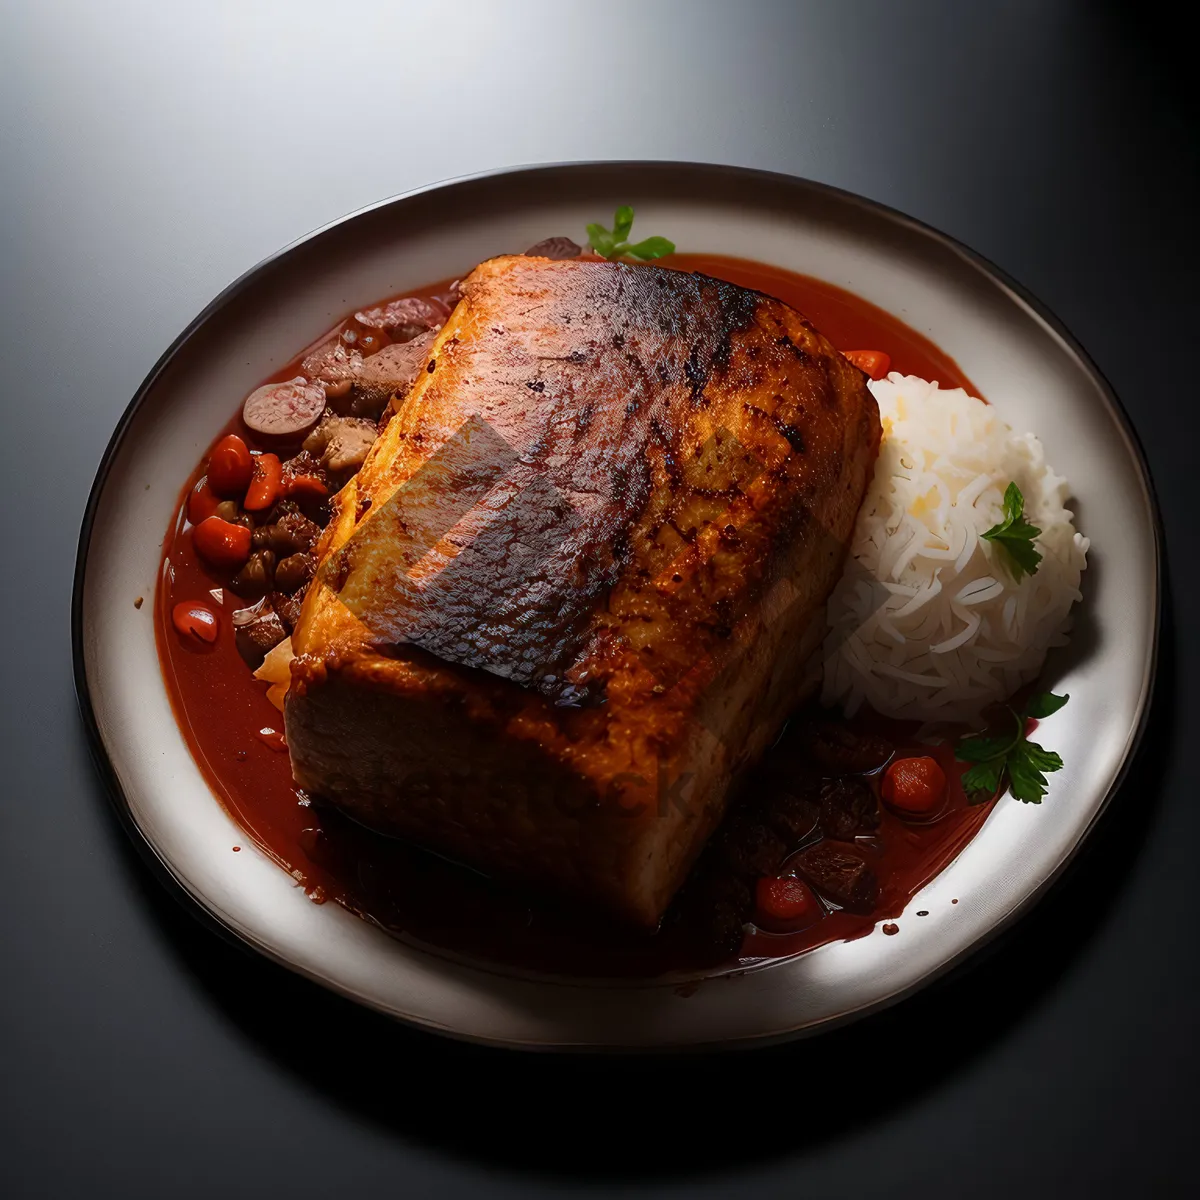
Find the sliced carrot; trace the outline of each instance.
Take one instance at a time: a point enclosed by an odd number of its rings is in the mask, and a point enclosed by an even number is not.
[[[308,500],[318,501],[327,498],[329,494],[329,489],[324,481],[320,477],[310,474],[300,474],[287,477],[286,482],[286,492],[289,497],[301,502]]]
[[[186,509],[188,521],[193,525],[198,525],[208,517],[216,516],[219,499],[209,485],[207,477],[202,477],[194,487],[188,498]]]
[[[235,434],[229,434],[219,439],[210,453],[207,475],[209,486],[214,493],[224,498],[237,498],[242,496],[251,482],[253,471],[253,461],[252,456],[244,440]]]
[[[822,911],[812,892],[802,880],[788,876],[759,878],[756,887],[756,920],[762,927],[778,932],[800,928],[811,923],[822,915]]]
[[[876,350],[848,350],[842,352],[844,357],[874,380],[881,380],[887,375],[891,364],[890,356],[884,352]]]
[[[902,815],[924,818],[936,815],[945,804],[947,783],[945,773],[935,759],[927,756],[900,758],[892,763],[885,774],[881,789],[884,800]]]
[[[210,565],[218,569],[233,572],[238,570],[246,561],[250,553],[252,542],[251,530],[243,525],[228,522],[217,516],[205,518],[192,532],[193,544],[198,554]]]
[[[244,508],[250,512],[261,512],[272,508],[282,493],[282,465],[278,456],[269,452],[254,456],[253,475],[243,502]]]

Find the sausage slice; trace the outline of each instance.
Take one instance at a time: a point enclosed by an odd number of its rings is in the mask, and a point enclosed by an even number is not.
[[[439,299],[428,299],[417,297],[406,297],[355,314],[355,320],[362,326],[384,330],[394,341],[405,342],[426,331],[439,328],[449,318],[450,308]]]
[[[303,376],[298,376],[288,382],[264,385],[248,395],[243,408],[243,420],[250,429],[265,436],[277,438],[294,437],[311,428],[323,413],[326,403],[325,391],[319,384],[311,383]]]
[[[554,260],[564,260],[578,257],[582,252],[582,247],[569,238],[562,236],[555,236],[540,241],[525,251],[523,256],[534,257],[543,257]]]

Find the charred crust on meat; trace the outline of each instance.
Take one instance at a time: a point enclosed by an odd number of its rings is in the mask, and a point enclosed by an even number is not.
[[[693,458],[693,409],[727,401],[727,389],[788,390],[780,432],[794,451],[802,442],[793,422],[794,398],[783,382],[753,381],[743,365],[745,350],[756,341],[769,349],[776,334],[795,329],[792,316],[763,306],[779,304],[757,293],[699,275],[627,264],[524,262],[521,273],[552,272],[557,278],[548,304],[537,312],[551,336],[541,337],[523,309],[509,320],[481,314],[476,335],[443,369],[478,393],[496,436],[519,427],[510,492],[499,498],[494,520],[424,584],[410,623],[407,600],[400,607],[414,640],[444,661],[489,671],[542,693],[561,684],[592,632],[591,620],[628,559],[629,532],[637,528],[655,487],[679,493],[655,518],[695,546],[698,529],[713,526],[720,553],[743,555],[741,521],[722,520],[717,504],[744,503],[748,485],[763,474],[764,464],[723,427]],[[736,603],[715,593],[700,636],[725,643],[762,589],[756,580]],[[709,586],[689,569],[677,594],[690,605]],[[468,292],[482,314],[487,278],[476,277]],[[325,577],[339,593],[349,572],[341,563]],[[752,447],[772,447],[768,430],[748,430]],[[771,368],[791,379],[800,372],[776,355]],[[787,468],[772,460],[771,477],[791,489]],[[470,355],[487,354],[490,339],[496,359],[480,358],[482,373],[467,367]],[[646,583],[670,565],[665,543]],[[596,542],[619,549],[611,558],[589,553]],[[566,569],[564,556],[584,564],[583,574]],[[504,411],[504,388],[512,401],[513,418]],[[624,609],[621,618],[653,623]],[[605,389],[599,387],[593,367],[599,364]],[[371,614],[355,612],[369,628]],[[824,373],[815,386],[830,386]],[[415,442],[420,428],[405,431]]]
[[[693,345],[685,362],[683,370],[691,386],[691,396],[693,404],[700,404],[703,391],[708,381],[709,373],[703,360],[700,344]]]
[[[335,593],[340,593],[346,584],[352,565],[351,560],[352,554],[349,544],[329,560],[322,572],[326,584]]]
[[[805,451],[805,444],[803,436],[799,429],[775,417],[771,417],[772,423],[776,429],[786,440],[794,453],[802,455]]]
[[[720,331],[718,340],[712,355],[713,364],[721,371],[727,370],[730,361],[733,335],[747,329],[754,321],[763,297],[757,292],[725,284],[721,281],[711,281],[717,289],[720,307]]]
[[[786,349],[801,363],[808,364],[812,362],[812,357],[807,350],[797,345],[788,335],[784,334],[776,338],[776,345],[780,346]]]

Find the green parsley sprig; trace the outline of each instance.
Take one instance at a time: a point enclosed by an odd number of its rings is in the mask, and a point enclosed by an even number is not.
[[[1010,482],[1005,492],[1003,500],[1004,520],[980,535],[983,539],[991,541],[1006,552],[1010,568],[1015,579],[1018,583],[1024,574],[1034,575],[1043,556],[1034,546],[1032,541],[1043,531],[1023,518],[1024,496],[1015,482]]]
[[[962,739],[956,748],[955,756],[958,761],[974,764],[962,777],[963,787],[971,804],[985,803],[1006,787],[1015,798],[1023,802],[1038,804],[1047,791],[1046,773],[1059,771],[1064,764],[1060,756],[1027,739],[1025,735],[1026,723],[1029,718],[1041,719],[1057,711],[1067,703],[1069,696],[1044,693],[1032,697],[1020,712],[1008,705],[1007,710],[1014,723],[1013,731],[1001,736],[973,736]]]
[[[631,206],[618,207],[614,215],[614,224],[611,230],[595,223],[587,224],[589,246],[606,259],[615,260],[623,256],[627,256],[647,261],[663,257],[675,251],[675,244],[663,237],[653,236],[633,244],[627,240],[633,226],[634,212]]]

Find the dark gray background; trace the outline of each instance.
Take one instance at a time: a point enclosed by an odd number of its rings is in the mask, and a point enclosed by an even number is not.
[[[3,590],[4,809],[0,827],[0,1192],[8,1196],[533,1195],[579,1187],[703,1195],[967,1196],[1169,1195],[1186,1189],[1194,1156],[1198,945],[1193,896],[1200,825],[1187,738],[1197,732],[1194,512],[1186,509],[1196,328],[1198,153],[1180,34],[1152,4],[1042,3],[499,3],[58,3],[0,4],[0,241],[4,511],[11,555]],[[1034,913],[968,972],[861,1026],[784,1050],[700,1060],[553,1060],[471,1050],[393,1027],[224,944],[195,923],[146,872],[111,816],[91,765],[71,690],[68,609],[77,524],[107,437],[139,381],[180,329],[224,284],[283,243],[366,202],[443,177],[522,162],[627,157],[713,160],[793,172],[867,194],[940,227],[998,263],[1058,312],[1114,383],[1146,445],[1164,509],[1173,591],[1152,730],[1138,765],[1082,858]]]

